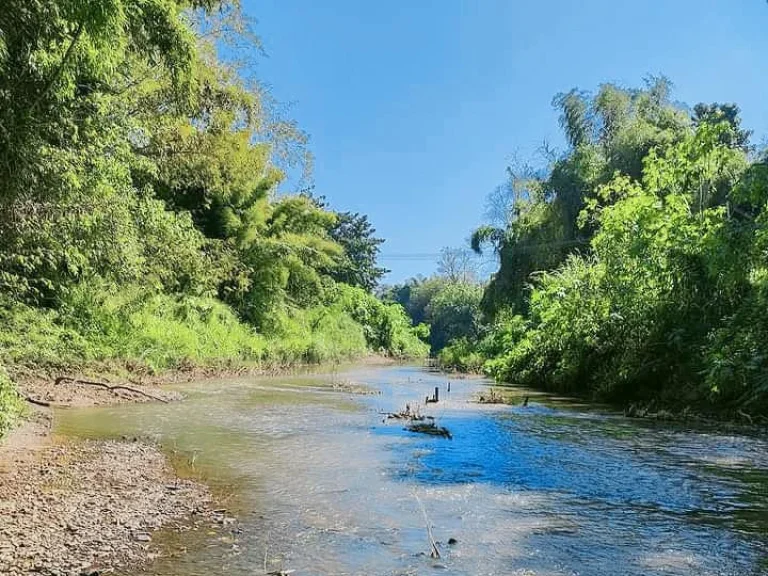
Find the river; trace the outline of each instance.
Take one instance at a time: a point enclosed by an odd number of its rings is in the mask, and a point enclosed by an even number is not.
[[[518,389],[517,396],[531,395],[529,406],[483,405],[472,402],[490,383],[477,379],[457,380],[416,367],[354,367],[340,373],[206,382],[179,387],[188,396],[185,402],[60,410],[56,416],[58,432],[77,437],[149,436],[159,441],[183,467],[208,481],[221,504],[237,516],[238,523],[209,533],[190,532],[157,538],[166,554],[149,565],[146,576],[258,575],[268,571],[293,570],[294,575],[739,575],[768,574],[768,439],[717,429],[627,419],[610,411]],[[452,439],[415,434],[382,415],[422,401],[438,385],[441,401],[421,410],[452,431]],[[355,394],[329,386],[340,381],[364,384],[377,394]],[[429,521],[442,558],[432,558],[425,524]]]

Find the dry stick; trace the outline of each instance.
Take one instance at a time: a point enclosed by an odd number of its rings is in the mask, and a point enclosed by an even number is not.
[[[739,415],[747,419],[751,425],[752,423],[753,425],[753,418],[748,414],[739,409],[737,412]]]
[[[265,574],[268,574],[267,569],[268,571],[268,560],[269,544],[269,540],[270,534],[268,531],[266,540],[264,557],[263,566],[263,570]]]
[[[421,500],[416,492],[414,492],[414,496],[418,503],[422,512],[425,521],[428,538],[431,546],[431,550],[430,557],[434,559],[440,559],[440,554],[437,545],[432,533],[431,525],[424,506]]]
[[[111,385],[101,382],[82,380],[65,376],[61,376],[56,378],[54,385],[58,385],[65,381],[70,381],[77,384],[83,384],[101,387],[110,391],[113,392],[117,390],[124,390],[164,403],[168,403],[168,400],[155,396],[134,388],[122,385]]]

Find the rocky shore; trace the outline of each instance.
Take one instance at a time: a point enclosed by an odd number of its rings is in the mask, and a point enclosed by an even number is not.
[[[209,530],[234,522],[220,510],[212,510],[210,491],[200,483],[177,477],[169,460],[158,446],[133,439],[118,441],[78,441],[52,437],[51,432],[51,410],[35,409],[24,424],[12,432],[0,445],[0,574],[21,575],[76,576],[104,574],[127,567],[133,572],[140,566],[163,552],[153,544],[154,532],[161,528],[173,530]],[[115,401],[103,392],[88,391],[100,395],[95,403]]]

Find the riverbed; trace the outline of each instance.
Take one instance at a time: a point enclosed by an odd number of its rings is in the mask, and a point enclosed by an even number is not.
[[[387,366],[358,368],[318,375],[212,381],[178,387],[187,397],[184,402],[59,410],[55,417],[59,434],[90,438],[138,436],[157,440],[185,472],[209,482],[219,503],[239,520],[221,531],[158,535],[159,557],[142,573],[147,576],[250,575],[293,570],[293,575],[649,575],[768,575],[768,438],[714,428],[627,419],[611,411],[521,390],[515,391],[517,397],[531,396],[527,406],[483,405],[472,402],[490,383],[480,379],[456,379],[418,367]],[[414,434],[384,414],[401,410],[408,403],[450,430],[453,439]],[[427,523],[438,546],[441,558],[431,558]],[[441,402],[424,406],[424,398],[439,389]]]

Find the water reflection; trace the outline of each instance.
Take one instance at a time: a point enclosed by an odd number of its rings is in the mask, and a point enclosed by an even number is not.
[[[195,543],[184,556],[162,559],[151,566],[149,574],[259,574],[267,570],[294,569],[296,575],[395,574],[765,574],[768,515],[768,446],[765,439],[628,420],[609,413],[532,394],[530,407],[486,406],[468,402],[487,383],[477,380],[452,381],[451,395],[446,395],[446,377],[406,366],[346,371],[342,378],[380,390],[378,396],[355,396],[327,387],[332,376],[211,382],[185,387],[186,403],[63,411],[57,416],[61,432],[89,436],[152,435],[208,479],[240,516],[239,534],[193,535]],[[425,409],[453,432],[453,440],[412,434],[380,415],[423,399],[437,384],[444,400]],[[430,559],[424,519],[416,498],[422,501],[444,556],[439,560]],[[449,537],[459,542],[448,547]]]

